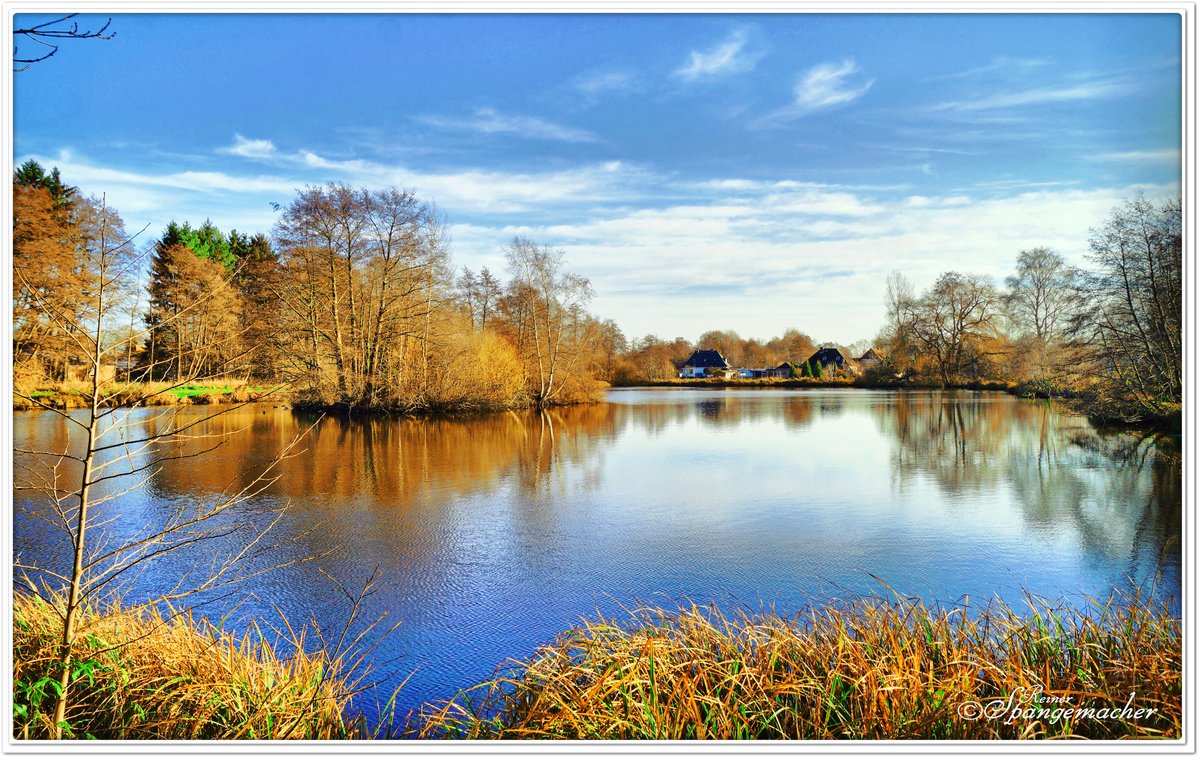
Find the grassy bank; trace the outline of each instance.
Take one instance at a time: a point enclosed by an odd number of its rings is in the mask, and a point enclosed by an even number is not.
[[[320,653],[279,655],[257,633],[235,639],[199,621],[115,611],[88,619],[92,626],[73,684],[79,694],[68,715],[72,736],[120,739],[352,739],[369,737],[640,739],[908,739],[1177,738],[1181,736],[1181,622],[1167,610],[1134,594],[1081,609],[1030,599],[1026,607],[944,608],[877,597],[830,603],[795,616],[724,614],[710,607],[638,608],[624,618],[586,621],[525,661],[508,664],[496,678],[445,702],[430,703],[399,725],[370,733],[346,711],[361,672]],[[14,606],[15,720],[17,738],[44,738],[53,704],[48,666],[55,649],[58,618],[50,604],[18,594]]]
[[[1178,738],[1181,734],[1181,628],[1179,620],[1133,596],[1099,604],[1085,612],[1036,601],[1019,610],[994,603],[985,609],[931,609],[919,603],[867,599],[829,605],[796,617],[725,615],[711,608],[637,608],[624,623],[605,618],[586,623],[491,682],[426,710],[419,730],[423,737],[622,739],[868,739]],[[1053,719],[1053,714],[989,718],[1011,699],[1023,708],[1095,708],[1096,712]],[[1133,697],[1133,708],[1155,709],[1141,717],[1102,718],[1100,709],[1122,708]]]
[[[135,613],[117,608],[85,615],[86,642],[75,654],[72,689],[75,695],[67,712],[67,734],[78,739],[341,739],[356,737],[362,726],[345,715],[358,677],[343,658],[305,653],[299,638],[286,655],[278,653],[255,630],[237,638],[188,615],[167,619],[156,613]],[[59,607],[29,594],[15,593],[13,613],[14,695],[14,738],[45,739],[51,734],[58,675],[53,668],[62,627]]]
[[[248,385],[242,380],[231,379],[209,384],[177,385],[165,382],[141,382],[119,383],[103,388],[104,395],[111,397],[106,405],[123,407],[234,403],[250,402],[275,393],[273,387]],[[64,382],[29,388],[17,387],[17,391],[28,397],[13,395],[14,410],[35,409],[44,405],[61,409],[86,407],[90,401],[91,384],[83,382]]]

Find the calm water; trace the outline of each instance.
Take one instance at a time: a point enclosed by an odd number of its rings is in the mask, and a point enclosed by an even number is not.
[[[380,577],[364,611],[401,624],[374,653],[380,680],[414,674],[401,696],[402,710],[485,679],[504,659],[525,656],[580,618],[640,599],[669,602],[680,599],[791,612],[819,598],[879,592],[878,576],[898,591],[936,601],[998,597],[1019,601],[1022,591],[1074,600],[1141,583],[1169,598],[1180,592],[1181,480],[1177,457],[1127,434],[1098,434],[1086,420],[1054,412],[1047,405],[991,393],[897,393],[856,390],[764,391],[667,389],[611,391],[604,405],[453,420],[326,419],[309,433],[302,451],[282,464],[279,479],[254,500],[255,508],[291,503],[272,535],[274,560],[321,556],[315,560],[268,574],[205,608],[212,616],[240,601],[230,623],[279,611],[295,622],[314,617],[326,630],[339,630],[349,606],[324,572],[352,587],[378,568]],[[251,407],[229,413],[203,427],[210,433],[243,430],[204,457],[163,461],[140,490],[122,496],[111,509],[113,536],[129,533],[246,478],[314,419],[281,408]],[[23,560],[61,561],[60,539],[45,525],[22,514],[39,503],[18,491],[15,545]],[[15,413],[15,447],[58,450],[68,443],[66,423],[50,413]],[[167,578],[186,568],[203,569],[207,554],[165,562],[136,580],[132,592],[160,592]],[[134,409],[128,420],[153,427],[173,412],[192,417],[214,409]]]

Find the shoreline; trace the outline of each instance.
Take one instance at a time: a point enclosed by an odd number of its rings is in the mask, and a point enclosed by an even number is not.
[[[1182,433],[1182,411],[1178,410],[1155,416],[1147,414],[1141,417],[1133,418],[1099,412],[1094,402],[1081,395],[1065,393],[1053,394],[1021,384],[1001,381],[977,381],[942,385],[931,382],[877,382],[858,378],[842,380],[807,379],[676,379],[615,385],[611,389],[665,388],[770,390],[777,389],[829,389],[833,388],[896,391],[957,391],[1000,392],[1025,400],[1045,400],[1053,403],[1066,412],[1083,416],[1099,428],[1149,431],[1178,435]]]
[[[1052,394],[1026,384],[998,381],[975,381],[942,385],[932,382],[879,382],[857,377],[850,379],[674,379],[609,385],[603,389],[731,389],[754,390],[856,389],[900,392],[913,391],[955,391],[1000,392],[1022,399],[1051,401],[1068,413],[1084,416],[1100,428],[1135,430],[1179,435],[1182,431],[1182,409],[1155,416],[1148,414],[1132,417],[1103,412],[1095,401],[1078,394]],[[389,416],[410,418],[469,417],[540,408],[535,404],[506,407],[400,407],[353,405],[341,402],[323,403],[283,394],[273,397],[275,390],[254,391],[244,387],[211,386],[199,389],[188,387],[183,395],[163,390],[148,396],[133,392],[114,395],[115,403],[106,403],[105,407],[174,407],[194,405],[224,405],[272,402],[296,411],[344,416]],[[13,411],[65,410],[82,409],[86,405],[74,401],[77,393],[69,390],[38,390],[37,396],[49,409],[14,395]],[[547,409],[606,402],[602,395],[593,399],[542,406]]]

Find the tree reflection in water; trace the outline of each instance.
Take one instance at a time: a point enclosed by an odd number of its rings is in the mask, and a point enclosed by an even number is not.
[[[783,613],[825,596],[876,591],[875,574],[902,591],[940,601],[997,594],[1018,602],[1022,589],[1053,596],[1103,593],[1116,586],[1152,582],[1168,597],[1180,588],[1181,466],[1176,443],[1096,430],[1084,419],[1063,414],[1048,405],[989,392],[614,390],[605,404],[454,418],[326,417],[264,495],[265,504],[292,503],[278,533],[280,558],[320,557],[289,571],[265,575],[233,602],[244,616],[316,617],[330,628],[339,625],[339,593],[319,572],[350,584],[379,566],[383,577],[366,610],[402,623],[379,653],[382,674],[413,675],[401,706],[443,696],[486,677],[502,659],[527,654],[584,615],[635,599],[689,598],[730,606],[772,603]],[[137,525],[159,517],[164,506],[210,496],[238,476],[248,477],[315,417],[280,408],[248,406],[211,421],[205,432],[229,435],[224,445],[204,458],[164,462],[147,487],[122,501],[119,518]],[[68,443],[63,421],[54,415],[20,412],[14,422],[15,446],[43,450]],[[17,517],[16,549],[35,554],[49,549],[46,534]],[[134,411],[152,426],[154,409]]]

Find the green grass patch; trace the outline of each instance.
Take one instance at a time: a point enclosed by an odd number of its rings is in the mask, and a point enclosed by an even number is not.
[[[229,385],[186,385],[171,390],[172,393],[178,397],[195,397],[200,395],[219,394],[228,394],[233,391],[234,387]]]

